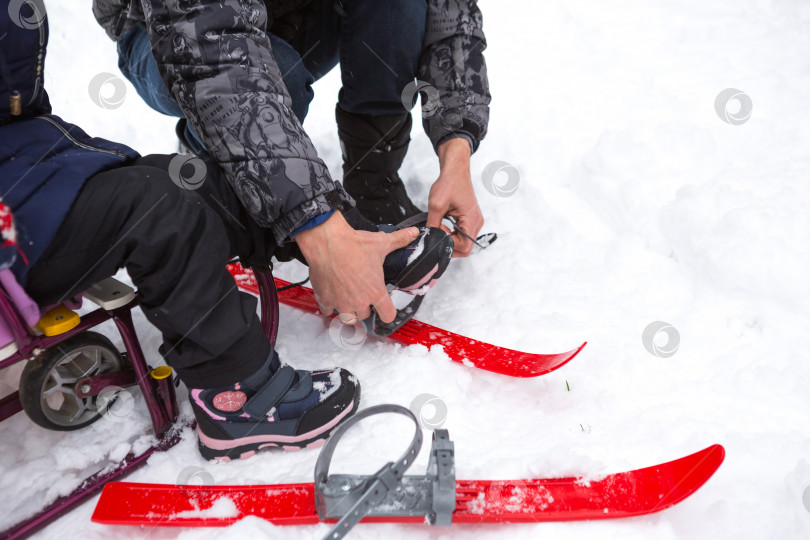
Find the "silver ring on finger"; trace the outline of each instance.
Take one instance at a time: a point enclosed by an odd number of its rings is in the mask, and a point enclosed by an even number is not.
[[[360,319],[355,312],[354,314],[344,313],[338,313],[338,317],[343,324],[348,325],[353,324]]]

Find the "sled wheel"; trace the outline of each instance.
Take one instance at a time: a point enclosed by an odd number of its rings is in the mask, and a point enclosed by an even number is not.
[[[50,348],[26,364],[21,376],[19,392],[23,408],[30,419],[40,426],[50,430],[63,431],[77,430],[98,420],[105,410],[99,411],[97,401],[99,396],[80,398],[75,395],[75,383],[83,378],[122,370],[126,364],[121,354],[108,338],[98,333],[87,331],[70,338],[63,342]]]

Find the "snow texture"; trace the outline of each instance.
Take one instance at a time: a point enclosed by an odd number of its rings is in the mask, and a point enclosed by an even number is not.
[[[499,241],[470,259],[454,261],[418,312],[421,320],[482,340],[527,351],[556,352],[590,341],[578,358],[557,372],[533,380],[514,380],[451,363],[443,353],[370,339],[354,351],[335,346],[323,319],[282,306],[279,351],[283,359],[301,370],[343,365],[362,381],[364,406],[392,401],[407,406],[421,393],[439,397],[448,409],[442,424],[455,440],[459,478],[507,479],[604,474],[671,460],[718,442],[727,447],[727,462],[694,497],[660,514],[629,520],[432,529],[423,525],[364,524],[351,533],[353,538],[604,539],[808,538],[810,518],[801,498],[810,483],[810,278],[810,107],[810,4],[800,0],[677,0],[649,2],[638,0],[513,0],[507,4],[482,0],[493,98],[490,133],[472,160],[473,178],[488,230],[499,232]],[[115,48],[92,18],[89,4],[50,2],[51,38],[45,81],[56,113],[95,135],[125,142],[144,153],[175,150],[174,120],[147,109],[130,85],[120,108],[101,109],[89,98],[88,84],[100,71],[118,75]],[[135,405],[125,421],[105,420],[74,433],[45,432],[21,414],[0,425],[0,521],[4,526],[73,488],[84,474],[126,450],[146,447],[148,416],[141,397],[134,391]],[[198,466],[218,485],[311,481],[317,451],[268,452],[219,466],[202,460],[189,430],[173,450],[155,456],[128,481],[170,482]],[[94,499],[45,529],[37,538],[136,539],[321,538],[328,526],[282,528],[250,517],[227,529],[194,530],[109,528],[90,523]],[[375,416],[353,429],[337,450],[334,472],[371,473],[405,449],[413,431],[404,418]],[[336,71],[315,85],[316,97],[305,125],[333,174],[340,178],[340,153],[332,111],[340,80]],[[426,136],[418,128],[402,172],[414,200],[423,207],[439,166]],[[715,111],[715,97],[732,87],[750,96],[754,112],[741,126],[724,122]],[[643,329],[660,320],[678,329],[679,347],[673,356],[650,354],[642,342]],[[507,162],[520,174],[514,195],[496,198],[487,188],[481,172],[493,161]],[[159,364],[159,337],[138,311],[135,321],[151,364]],[[296,281],[306,274],[301,265],[283,264],[277,274]],[[19,368],[1,374],[0,393],[15,389]],[[427,443],[412,470],[420,473],[427,464]],[[661,331],[649,348],[670,349]],[[191,415],[184,389],[180,390],[182,415]],[[440,407],[419,412],[431,422]],[[731,101],[725,111],[735,115],[741,104]]]
[[[421,256],[421,255],[424,250],[424,245],[426,236],[420,236],[417,244],[409,255],[405,266],[412,264],[417,258]]]
[[[228,518],[233,518],[239,515],[238,509],[234,501],[228,497],[224,496],[215,500],[209,508],[190,510],[177,513],[172,517],[185,519]]]

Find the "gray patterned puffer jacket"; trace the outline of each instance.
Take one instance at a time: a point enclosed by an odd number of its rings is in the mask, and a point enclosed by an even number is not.
[[[306,4],[309,0],[265,0],[220,0],[93,0],[93,13],[112,40],[133,26],[145,21],[163,80],[212,155],[217,159],[246,209],[260,226],[271,228],[279,245],[288,240],[290,233],[314,217],[333,208],[345,208],[353,204],[351,197],[335,182],[290,108],[291,102],[264,30],[273,24],[272,17]],[[422,123],[434,147],[454,135],[467,135],[475,149],[486,133],[490,99],[483,53],[485,46],[481,14],[474,0],[428,0],[427,28],[418,76],[439,91],[439,107]]]

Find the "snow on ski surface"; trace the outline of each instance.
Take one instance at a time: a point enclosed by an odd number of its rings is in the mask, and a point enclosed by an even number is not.
[[[183,518],[225,518],[238,516],[238,510],[233,500],[226,496],[218,498],[208,509],[198,509],[176,513],[176,517]]]
[[[298,368],[345,366],[361,380],[364,406],[386,402],[408,405],[420,394],[434,394],[447,405],[446,427],[455,441],[458,478],[508,479],[601,474],[647,466],[680,457],[717,442],[726,446],[727,459],[716,475],[690,499],[658,515],[618,521],[439,528],[416,525],[364,524],[352,531],[353,538],[623,538],[807,538],[810,520],[801,495],[810,483],[810,278],[810,108],[810,5],[799,0],[672,0],[668,2],[571,0],[482,2],[493,99],[490,132],[471,164],[487,231],[498,231],[499,241],[469,260],[455,261],[427,298],[417,318],[477,339],[532,352],[563,352],[587,339],[590,345],[568,366],[535,380],[510,379],[452,363],[441,353],[374,340],[353,351],[335,346],[323,319],[282,306],[279,351],[283,359]],[[8,524],[75,486],[84,473],[147,443],[148,414],[136,391],[133,408],[82,431],[65,434],[41,430],[20,414],[0,425],[0,523]],[[93,19],[89,2],[68,3],[48,2],[51,32],[45,79],[55,113],[96,135],[124,142],[143,153],[175,151],[174,120],[147,109],[131,86],[121,108],[103,111],[88,98],[88,82],[101,71],[119,75],[114,47]],[[156,455],[127,481],[174,483],[180,475],[223,484],[311,482],[317,451],[268,452],[247,460],[217,466],[200,458],[191,431],[168,453]],[[227,529],[181,530],[110,528],[90,523],[94,499],[45,529],[37,538],[138,539],[321,538],[328,526],[282,528],[251,517]],[[405,419],[377,416],[363,423],[338,447],[334,472],[370,473],[405,449],[412,432]],[[340,178],[340,152],[332,113],[340,79],[336,70],[316,85],[316,97],[305,125],[331,171]],[[416,126],[403,173],[415,201],[423,206],[439,167],[425,135]],[[715,97],[726,88],[739,88],[752,98],[754,112],[744,125],[724,124],[714,111]],[[521,181],[514,196],[498,199],[483,188],[480,171],[497,159],[514,165]],[[676,354],[664,359],[649,354],[640,340],[645,326],[663,320],[678,329],[681,341]],[[151,364],[158,364],[159,336],[137,312],[138,333]],[[278,266],[277,276],[294,280],[306,275],[300,264]],[[0,394],[12,391],[19,368],[0,374]],[[420,475],[427,463],[427,442],[412,471]],[[182,415],[191,414],[182,390]]]

